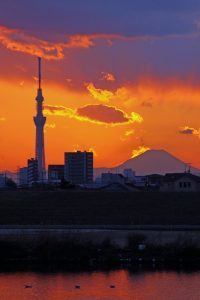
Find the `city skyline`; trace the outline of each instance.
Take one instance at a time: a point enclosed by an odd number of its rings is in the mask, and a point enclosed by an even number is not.
[[[83,5],[81,1],[60,1],[56,3],[52,1],[34,1],[28,8],[23,0],[15,4],[10,1],[0,4],[0,10],[5,12],[1,15],[0,34],[0,55],[4,58],[0,63],[0,86],[2,101],[0,112],[0,170],[15,170],[26,163],[27,157],[34,157],[35,128],[31,118],[35,113],[34,99],[38,81],[35,61],[37,56],[42,57],[45,70],[43,86],[45,90],[45,100],[44,112],[48,119],[45,127],[47,160],[47,164],[62,163],[65,151],[90,150],[94,152],[96,167],[113,167],[148,149],[164,149],[182,160],[200,168],[199,152],[200,148],[200,133],[199,116],[200,102],[199,23],[198,13],[200,6],[197,1],[175,1],[166,7],[164,3],[156,1],[156,5],[152,5],[153,1],[128,1],[122,6],[120,1],[111,1],[107,4],[86,0]],[[49,17],[43,19],[47,4]],[[30,18],[20,18],[22,13]],[[37,23],[33,21],[37,13]],[[115,4],[115,11],[111,9]]]

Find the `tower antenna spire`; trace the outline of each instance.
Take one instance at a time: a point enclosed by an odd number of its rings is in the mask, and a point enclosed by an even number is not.
[[[39,89],[41,89],[41,57],[38,57],[38,77]]]
[[[39,181],[44,181],[46,175],[45,166],[45,159],[44,138],[44,126],[46,122],[46,118],[43,114],[43,103],[44,99],[42,94],[41,83],[41,57],[38,57],[38,87],[36,99],[37,107],[36,105],[37,110],[36,115],[34,118],[34,120],[36,128],[36,146],[35,151],[36,149],[35,157],[38,163],[38,173]]]

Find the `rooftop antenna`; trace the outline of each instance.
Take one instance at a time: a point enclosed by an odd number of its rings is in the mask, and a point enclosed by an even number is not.
[[[191,163],[186,163],[185,166],[185,173],[191,173]]]
[[[38,57],[38,77],[39,89],[41,89],[41,57]]]

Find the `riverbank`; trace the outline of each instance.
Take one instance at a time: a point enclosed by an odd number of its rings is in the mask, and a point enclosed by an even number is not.
[[[154,264],[158,267],[165,266],[180,266],[180,265],[200,267],[200,248],[194,241],[178,239],[174,242],[163,245],[158,245],[148,242],[145,235],[140,234],[128,235],[127,243],[124,247],[120,247],[120,245],[114,244],[108,239],[103,240],[102,242],[94,243],[88,240],[84,242],[76,238],[70,236],[65,238],[48,236],[33,237],[30,239],[25,239],[21,237],[14,237],[16,238],[0,240],[0,263],[3,264],[13,265],[13,267],[18,264],[30,266],[35,264],[38,265],[44,265],[59,264],[64,266],[104,268],[102,267],[113,268],[122,266],[127,267],[131,267],[141,265],[146,266]]]
[[[171,193],[149,192],[140,192],[136,193],[132,192],[86,191],[56,190],[49,191],[41,190],[19,190],[15,191],[0,191],[0,224],[7,225],[15,224],[20,225],[86,225],[90,224],[93,225],[200,225],[200,193]]]

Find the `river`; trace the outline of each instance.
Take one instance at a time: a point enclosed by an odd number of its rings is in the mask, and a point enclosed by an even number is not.
[[[70,272],[50,273],[24,272],[12,272],[0,273],[0,300],[64,300],[122,300],[126,299],[135,300],[200,300],[200,290],[199,286],[200,280],[200,272],[187,272],[159,271],[147,272],[143,271],[137,272],[130,272],[126,270],[119,270],[107,272]]]

